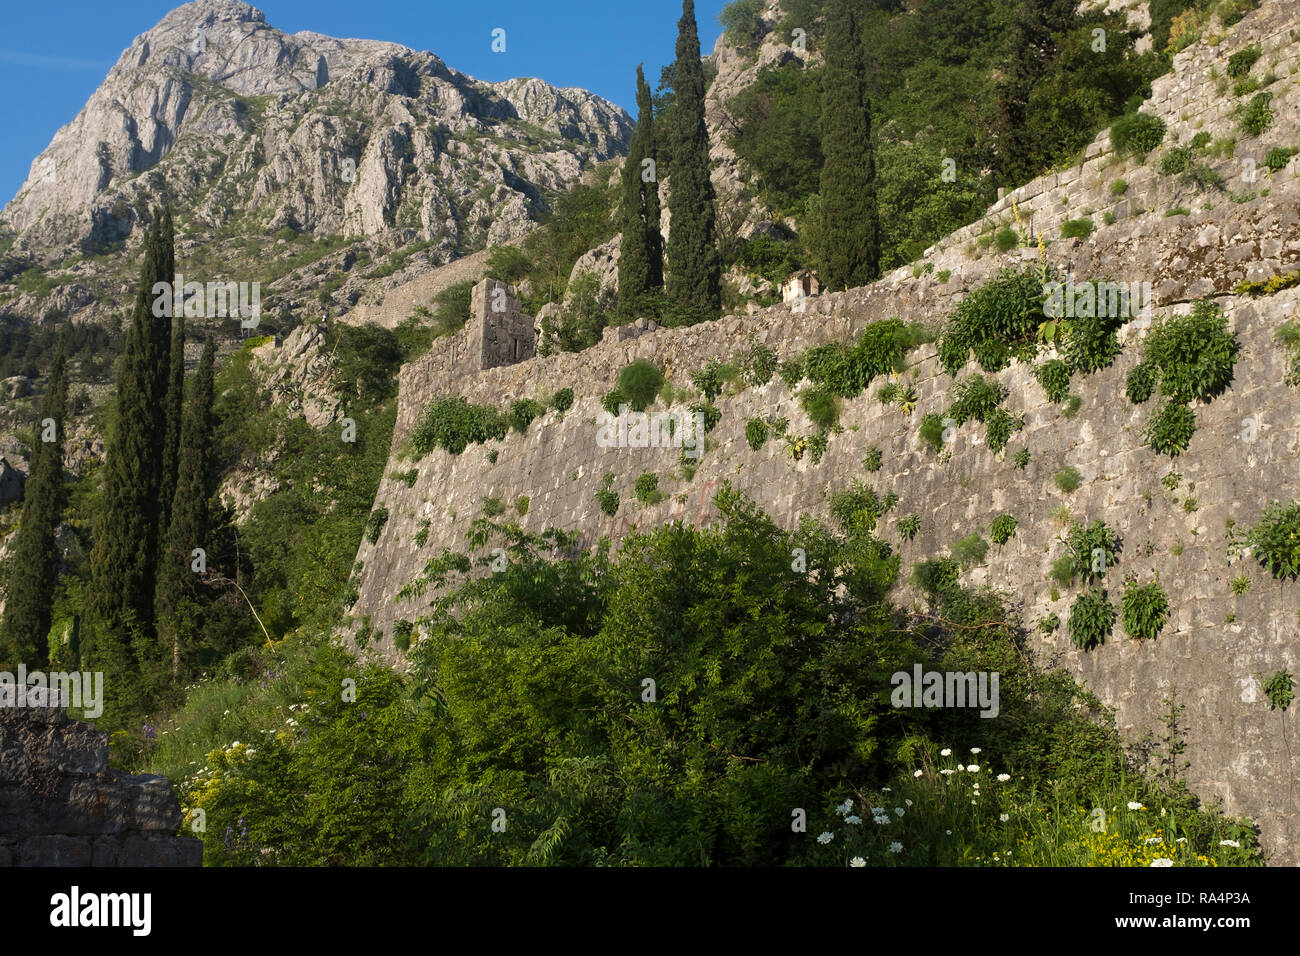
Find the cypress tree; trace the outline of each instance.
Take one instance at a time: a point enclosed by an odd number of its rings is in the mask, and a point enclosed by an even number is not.
[[[868,283],[880,275],[880,235],[876,198],[874,153],[871,135],[871,116],[867,90],[865,58],[851,0],[830,0],[826,14],[826,38],[821,125],[824,162],[820,181],[821,225],[821,282],[825,289],[834,291]]]
[[[133,313],[117,378],[117,424],[107,443],[101,504],[95,520],[95,539],[91,557],[90,629],[83,642],[86,661],[108,675],[106,694],[110,701],[137,704],[140,697],[126,690],[138,676],[140,659],[153,653],[152,623],[159,518],[166,382],[168,318],[154,316],[155,284],[174,282],[174,260],[164,218],[156,215],[146,243]]]
[[[160,518],[160,535],[165,533],[170,517],[170,507],[176,485],[179,460],[184,392],[184,356],[185,320],[182,312],[172,317],[170,352],[165,405],[165,425],[160,494],[161,513]]]
[[[42,402],[38,424],[38,443],[33,451],[20,524],[15,543],[0,641],[0,662],[10,671],[20,662],[33,667],[44,667],[48,660],[48,635],[56,576],[55,532],[64,507],[63,452],[67,389],[65,340],[61,336]]]
[[[622,230],[618,271],[620,312],[631,316],[645,295],[663,286],[663,240],[660,231],[660,206],[658,192],[658,161],[651,92],[645,80],[642,68],[639,64],[636,71],[637,87],[638,121],[622,173],[622,197],[621,208]],[[647,158],[652,161],[647,171],[644,162]]]
[[[184,418],[177,482],[170,511],[171,519],[164,536],[156,588],[155,607],[161,660],[173,679],[179,676],[182,655],[181,638],[197,629],[202,596],[201,577],[194,569],[194,549],[204,549],[205,558],[212,545],[207,539],[212,524],[210,500],[215,490],[213,471],[214,416],[213,411],[215,346],[210,335],[206,342]]]
[[[676,311],[696,322],[716,318],[721,310],[721,264],[715,241],[716,233],[714,191],[710,178],[709,142],[705,118],[705,84],[693,0],[684,0],[682,17],[679,22],[674,71],[674,110],[671,183],[669,191],[670,227],[666,250],[667,264],[666,291]]]

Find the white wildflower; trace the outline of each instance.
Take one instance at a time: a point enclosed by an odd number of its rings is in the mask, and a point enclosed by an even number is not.
[[[999,816],[1000,822],[1006,823],[1010,820],[1009,814],[1004,813]]]
[[[817,838],[817,842],[820,844],[827,844],[833,840],[834,836],[832,832],[822,832]]]
[[[1141,803],[1133,801],[1127,802],[1127,808],[1132,811],[1140,810],[1145,809]]]
[[[843,803],[836,807],[836,811],[837,815],[843,816],[851,811],[852,807],[852,799],[846,799]]]
[[[1173,860],[1165,858],[1156,858],[1150,863],[1150,867],[1170,867],[1174,866]]]
[[[852,815],[845,818],[845,823],[851,825],[858,825],[862,822],[860,817],[856,815]]]
[[[972,764],[967,766],[967,771],[973,773],[978,773],[981,767],[977,764]]]
[[[865,859],[861,857],[855,857],[851,860],[850,865],[852,867],[865,867],[866,863]]]
[[[923,770],[919,769],[914,772],[914,778],[920,778],[923,774]]]
[[[889,851],[896,854],[903,852],[903,845],[898,842],[892,842],[889,847]]]
[[[977,755],[982,752],[980,747],[972,747],[969,752],[973,755]]]
[[[941,756],[947,757],[952,755],[952,750],[948,748],[944,748],[946,749],[941,750]]]
[[[1221,840],[1219,843],[1220,846],[1228,846],[1236,848],[1240,847],[1239,841],[1231,840]]]
[[[1003,773],[996,776],[997,782],[1006,782],[1010,780],[1010,774]]]

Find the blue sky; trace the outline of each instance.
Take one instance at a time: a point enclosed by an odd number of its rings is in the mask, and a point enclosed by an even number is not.
[[[660,66],[672,61],[681,0],[412,0],[406,3],[389,0],[253,0],[270,25],[287,33],[309,30],[332,36],[384,40],[435,53],[453,68],[480,79],[496,81],[518,76],[537,76],[555,85],[584,87],[635,113],[635,64],[644,63],[652,87],[657,84]],[[126,47],[180,3],[175,0],[82,0],[78,2],[6,3],[6,30],[0,38],[0,87],[11,91],[0,102],[0,123],[6,147],[0,157],[0,204],[11,199],[27,176],[32,159],[47,146],[55,131],[74,117]],[[726,0],[695,0],[703,52],[709,52],[721,30],[716,19]],[[507,30],[506,53],[491,52],[491,31],[498,26]]]

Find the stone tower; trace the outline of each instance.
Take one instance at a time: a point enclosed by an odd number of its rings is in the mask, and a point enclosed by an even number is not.
[[[519,301],[510,286],[498,280],[485,278],[472,288],[470,318],[466,328],[467,337],[465,362],[468,367],[480,370],[514,364],[535,356],[535,334],[533,317],[522,312]]]

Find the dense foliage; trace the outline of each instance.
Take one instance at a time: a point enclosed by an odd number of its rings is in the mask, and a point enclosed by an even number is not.
[[[1184,789],[1156,785],[1126,760],[1111,718],[1065,674],[1029,671],[1016,627],[994,595],[959,588],[954,574],[929,575],[928,598],[940,618],[962,626],[938,639],[929,624],[893,608],[886,597],[898,574],[897,558],[848,507],[843,535],[808,521],[793,535],[726,489],[718,497],[723,524],[703,532],[677,525],[627,538],[618,559],[579,549],[560,531],[532,537],[512,526],[478,522],[469,547],[502,546],[509,557],[504,571],[481,576],[468,555],[449,553],[429,563],[420,587],[451,586],[409,630],[411,677],[358,664],[336,649],[298,639],[260,656],[249,682],[204,682],[147,764],[183,777],[183,803],[206,811],[205,849],[208,864],[843,865],[862,855],[878,866],[977,862],[1009,840],[1026,862],[1116,863],[1121,853],[1149,857],[1148,830],[1137,817],[1100,842],[1074,830],[1091,807],[1130,804],[1166,810],[1160,826],[1187,839],[1156,850],[1194,866],[1251,859],[1250,828],[1197,809]],[[916,664],[948,670],[1001,672],[1000,720],[980,720],[976,710],[891,706],[891,676]],[[858,816],[886,785],[908,811],[864,822]],[[947,778],[953,746],[983,757],[962,768],[970,783]],[[941,799],[960,784],[962,811]],[[805,570],[790,560],[796,546],[805,556]]]

